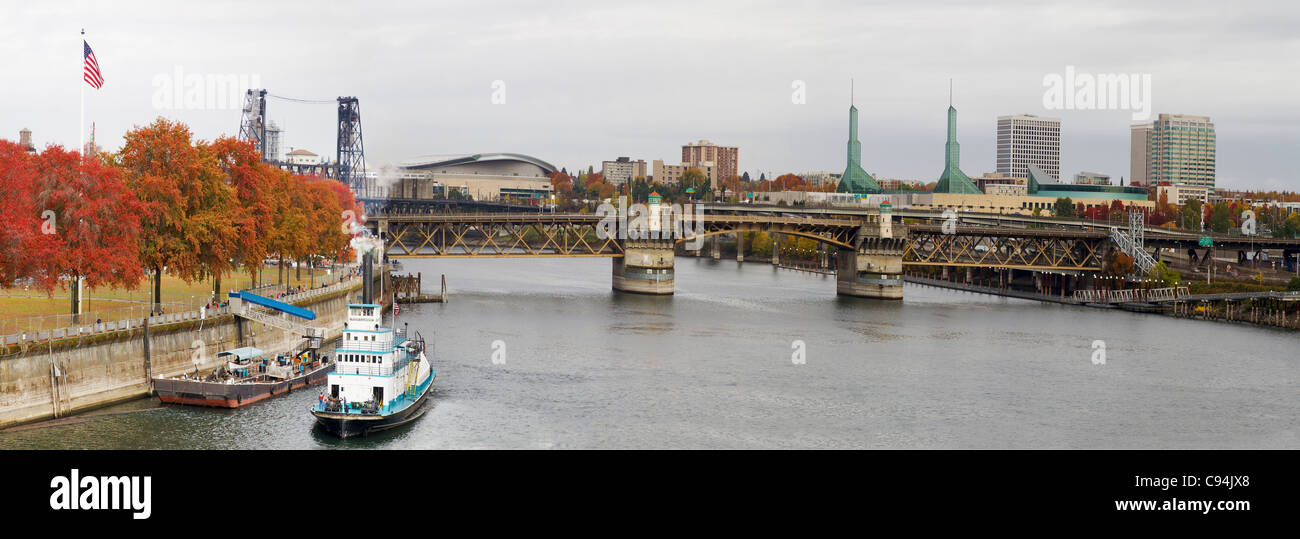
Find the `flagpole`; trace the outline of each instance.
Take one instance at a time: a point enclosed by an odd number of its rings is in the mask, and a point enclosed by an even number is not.
[[[84,93],[85,84],[83,80],[80,86],[80,121],[78,125],[79,143],[77,150],[84,155],[85,148],[84,139],[84,118],[85,114],[84,97]],[[83,42],[82,56],[83,58],[81,66],[84,78],[84,72],[85,54],[84,49],[85,45],[84,38],[85,33],[84,28],[81,31]]]
[[[84,123],[85,111],[84,98],[86,82],[83,79],[80,84],[80,120],[78,126],[79,141],[78,152],[81,158],[78,162],[85,158]],[[74,277],[75,285],[72,291],[73,296],[71,308],[73,315],[73,321],[79,323],[79,316],[82,312],[82,303],[81,299],[82,285],[82,280],[78,277]],[[84,78],[85,65],[85,43],[84,38],[85,32],[83,27],[81,34],[83,39],[82,60],[81,70]]]

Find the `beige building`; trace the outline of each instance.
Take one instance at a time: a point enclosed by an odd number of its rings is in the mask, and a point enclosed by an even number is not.
[[[912,208],[937,210],[950,209],[962,211],[1030,215],[1036,210],[1040,210],[1040,215],[1051,216],[1057,197],[1025,195],[964,194],[948,193],[929,193],[923,196],[913,197]],[[1083,203],[1085,207],[1109,207],[1116,198],[1111,197],[1091,198],[1074,196],[1070,198],[1076,204]],[[1154,209],[1155,202],[1147,200],[1120,200],[1127,207]]]
[[[286,156],[288,164],[293,165],[312,166],[321,164],[323,160],[316,154],[304,149],[298,149],[290,152]]]
[[[521,201],[533,199],[549,200],[552,190],[550,175],[557,169],[548,163],[527,155],[510,153],[486,153],[480,154],[428,156],[400,163],[401,175],[389,192],[393,198],[433,198],[456,190],[477,201]]]
[[[687,144],[682,146],[682,164],[693,167],[711,166],[717,169],[716,177],[720,180],[738,176],[738,147],[719,146],[707,140],[702,139],[697,142]]]
[[[1211,195],[1214,191],[1216,168],[1216,134],[1214,125],[1209,117],[1175,114],[1159,114],[1154,122],[1148,125],[1135,125],[1131,127],[1131,173],[1135,181],[1141,178],[1141,185],[1158,184],[1164,182],[1176,185],[1188,185],[1209,187]]]
[[[619,185],[628,183],[637,178],[645,178],[647,175],[647,168],[645,160],[632,161],[629,157],[619,157],[614,161],[603,161],[602,164],[601,174],[608,182],[614,185]]]
[[[1019,194],[1023,195],[1028,193],[1028,179],[1025,177],[1018,177],[1003,173],[998,173],[986,173],[978,177],[970,178],[979,190],[987,194]]]
[[[652,171],[654,181],[668,185],[675,185],[679,183],[683,174],[688,170],[692,168],[696,168],[700,170],[708,180],[711,188],[716,189],[719,183],[717,168],[710,163],[702,163],[694,165],[680,164],[682,165],[667,165],[661,160],[654,160]]]
[[[1199,200],[1203,203],[1208,203],[1210,199],[1210,188],[1203,186],[1181,185],[1159,185],[1157,188],[1157,201],[1160,196],[1165,196],[1168,203],[1172,204],[1183,205],[1190,199],[1195,199]]]
[[[799,175],[808,185],[816,187],[837,184],[841,176],[840,172],[820,171],[799,173]]]
[[[1132,125],[1130,129],[1131,142],[1130,149],[1130,166],[1129,185],[1140,186],[1148,185],[1150,173],[1149,167],[1150,147],[1150,136],[1153,124],[1145,123]]]
[[[877,179],[876,182],[882,190],[898,190],[906,188],[915,189],[921,189],[925,184],[924,182],[917,180],[889,179]]]

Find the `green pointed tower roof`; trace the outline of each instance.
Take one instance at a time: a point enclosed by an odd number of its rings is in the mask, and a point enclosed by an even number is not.
[[[850,115],[847,165],[836,191],[842,193],[867,194],[879,193],[881,189],[875,179],[861,167],[861,145],[857,136],[857,108],[851,104],[849,111]]]
[[[948,111],[948,129],[946,149],[945,168],[934,189],[934,193],[973,194],[981,194],[981,192],[965,173],[959,167],[959,145],[956,139],[956,109],[950,104]]]

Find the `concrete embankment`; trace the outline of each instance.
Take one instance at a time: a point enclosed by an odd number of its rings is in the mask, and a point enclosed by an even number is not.
[[[0,427],[53,418],[150,395],[152,377],[211,370],[224,362],[215,357],[218,352],[242,346],[254,346],[268,353],[286,352],[301,344],[304,340],[293,332],[227,314],[151,326],[139,327],[84,336],[5,345],[0,353]],[[347,315],[346,305],[354,299],[361,287],[361,279],[354,279],[330,290],[292,302],[315,312],[318,318],[310,324],[326,329],[326,341],[339,337]]]

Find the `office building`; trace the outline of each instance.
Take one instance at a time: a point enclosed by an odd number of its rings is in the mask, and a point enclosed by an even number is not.
[[[997,145],[996,172],[1016,177],[1028,177],[1027,166],[1032,163],[1055,179],[1060,179],[1060,119],[1042,117],[1026,114],[1002,116],[997,119],[996,141]]]

